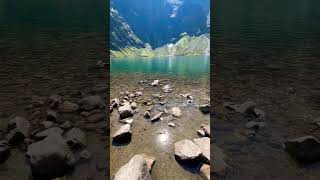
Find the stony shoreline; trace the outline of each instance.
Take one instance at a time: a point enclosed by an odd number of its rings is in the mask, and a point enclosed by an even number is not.
[[[131,81],[121,81],[122,83],[114,84],[120,80],[129,76],[119,75],[115,77],[111,77],[111,93],[110,100],[112,107],[110,107],[111,112],[111,137],[110,141],[117,141],[121,133],[126,134],[131,136],[124,136],[126,141],[122,144],[113,143],[111,146],[111,178],[118,179],[131,173],[127,171],[122,170],[128,166],[138,166],[139,162],[132,160],[141,154],[145,154],[154,159],[154,164],[150,174],[140,170],[138,174],[148,174],[146,179],[164,179],[168,178],[179,179],[201,179],[209,176],[210,173],[210,139],[202,136],[210,136],[210,129],[208,128],[210,123],[209,107],[210,101],[208,88],[210,84],[188,79],[183,80],[172,76],[151,75],[149,76],[138,73],[130,76],[135,80]],[[201,135],[196,132],[198,131],[208,132]],[[200,170],[207,174],[202,176]],[[207,161],[201,157],[208,157]],[[202,151],[207,151],[207,155]]]

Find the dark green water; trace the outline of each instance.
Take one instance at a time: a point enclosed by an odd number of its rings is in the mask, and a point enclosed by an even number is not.
[[[106,19],[105,14],[106,1],[92,0],[44,0],[46,1],[38,0],[29,1],[27,0],[17,0],[15,1],[5,0],[0,1],[0,36],[2,40],[7,38],[16,39],[18,38],[23,39],[32,39],[36,42],[41,40],[42,36],[57,37],[68,35],[69,36],[76,37],[83,33],[103,33],[105,30]]]
[[[175,57],[164,57],[142,58],[129,58],[115,59],[111,59],[111,74],[122,73],[136,73],[155,74],[159,74],[189,76],[189,77],[196,76],[196,77],[203,76],[209,76],[210,68],[210,57],[202,56],[179,56]]]
[[[318,9],[320,1],[314,0],[239,0],[235,1],[231,0],[225,0],[221,1],[217,1],[215,5],[214,24],[214,41],[217,53],[224,51],[223,47],[234,48],[239,50],[242,54],[249,55],[259,54],[262,55],[288,55],[289,53],[293,56],[298,56],[302,57],[306,55],[310,56],[313,55],[320,56],[319,50],[320,44],[320,12]]]
[[[320,1],[314,0],[219,0],[215,2],[213,38],[215,74],[214,80],[211,84],[211,90],[215,113],[213,130],[216,144],[222,148],[228,157],[228,163],[230,167],[226,180],[243,180],[254,179],[267,180],[272,179],[315,180],[320,178],[319,163],[309,166],[304,166],[298,163],[286,153],[282,147],[282,143],[289,139],[309,135],[320,138],[320,130],[311,125],[314,119],[320,116],[320,87],[319,83],[320,75],[320,13],[318,9]],[[236,113],[232,115],[221,105],[227,101],[242,103],[249,100],[255,101],[258,107],[264,110],[267,115],[266,121],[267,129],[256,131],[254,140],[247,137],[246,133],[248,130],[245,125],[249,119],[239,117]]]

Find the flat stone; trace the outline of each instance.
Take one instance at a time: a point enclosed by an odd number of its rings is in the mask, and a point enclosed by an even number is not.
[[[27,154],[28,159],[30,163],[32,174],[35,179],[52,179],[63,176],[75,167],[75,159],[73,154],[64,140],[61,135],[57,134],[52,134],[43,140],[32,144],[28,147]]]
[[[193,140],[195,144],[199,146],[201,151],[202,155],[203,158],[202,158],[205,163],[210,164],[210,138],[206,137],[201,137],[203,138],[197,138]]]
[[[135,155],[135,156],[131,158],[129,162],[120,168],[118,172],[116,174],[114,178],[114,180],[151,180],[151,176],[148,169],[147,163],[143,156],[141,155]]]
[[[10,155],[10,147],[7,141],[5,140],[1,140],[0,143],[0,163],[2,163],[6,161]]]
[[[130,124],[124,124],[126,125],[122,125],[116,132],[113,136],[113,141],[117,142],[121,142],[130,140],[131,138],[132,132],[132,128]]]
[[[71,113],[76,112],[79,108],[80,107],[76,104],[69,101],[64,101],[60,107],[61,108],[59,108],[61,112],[66,113]]]
[[[174,146],[174,153],[176,158],[181,161],[191,161],[195,160],[199,158],[201,154],[201,150],[196,144],[189,140],[185,139],[175,143]]]
[[[162,118],[163,112],[160,112],[156,114],[151,118],[151,122],[154,122],[160,120],[161,116]]]
[[[320,161],[320,141],[316,138],[312,136],[304,136],[299,138],[288,140],[284,143],[285,152],[286,150],[292,157],[300,162],[307,164],[316,162]]]
[[[52,134],[57,134],[62,135],[64,131],[61,128],[57,127],[54,127],[47,129],[43,131],[37,133],[37,135],[36,133],[34,137],[38,140],[39,140],[43,139]]]

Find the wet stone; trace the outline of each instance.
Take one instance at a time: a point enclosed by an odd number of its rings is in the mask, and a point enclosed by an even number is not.
[[[196,144],[189,140],[186,139],[175,143],[174,146],[174,153],[176,158],[181,161],[193,161],[199,158],[201,154],[201,150]]]

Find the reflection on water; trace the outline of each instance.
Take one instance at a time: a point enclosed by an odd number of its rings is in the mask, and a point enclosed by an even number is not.
[[[193,76],[208,76],[210,68],[209,63],[210,65],[210,58],[207,56],[186,56],[174,57],[168,56],[170,57],[164,57],[142,58],[127,58],[111,59],[111,74],[122,73],[139,73],[137,72],[151,74],[157,73],[164,74],[182,75]]]
[[[169,132],[165,131],[162,132],[158,134],[160,135],[157,136],[157,140],[159,143],[160,144],[163,146],[166,146],[169,142],[169,137],[170,139]]]

